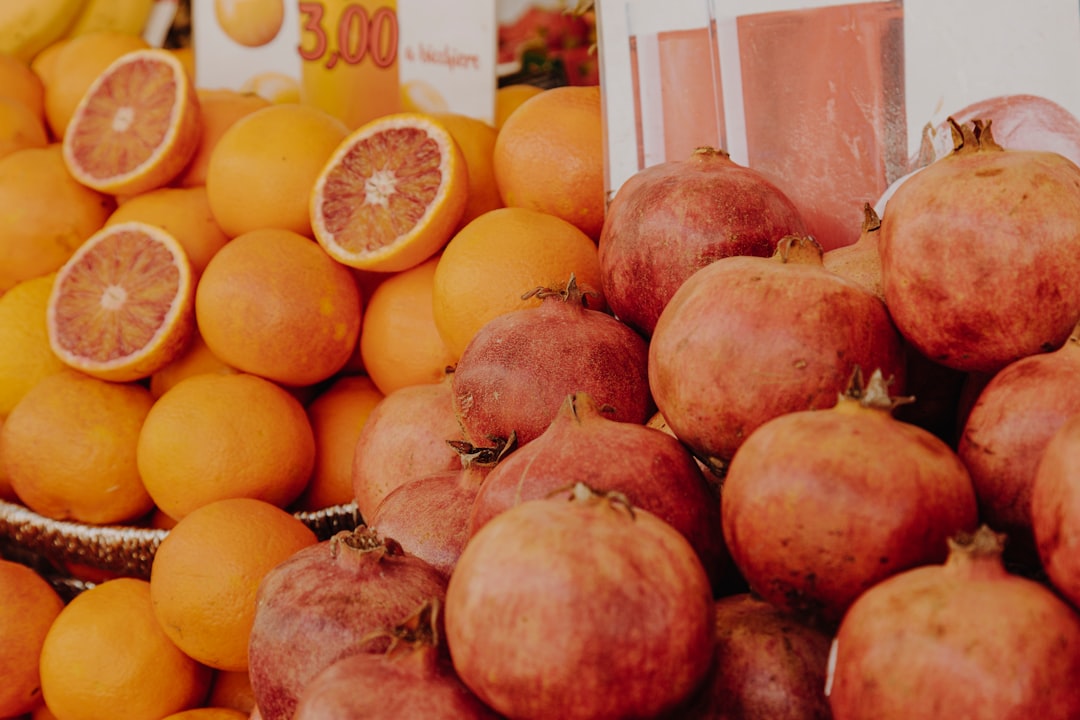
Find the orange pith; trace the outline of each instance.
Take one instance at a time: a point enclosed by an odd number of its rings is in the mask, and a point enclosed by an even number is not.
[[[412,267],[427,259],[445,244],[460,219],[467,199],[467,170],[461,152],[446,128],[417,113],[402,113],[376,119],[353,132],[329,159],[313,190],[311,206],[312,223],[318,241],[337,261],[360,269],[394,272]]]
[[[166,364],[182,350],[193,329],[193,286],[190,266],[178,242],[163,230],[141,222],[127,222],[107,227],[90,238],[59,271],[49,302],[47,319],[50,343],[55,353],[67,364],[88,374],[114,381],[129,381],[145,377]]]
[[[130,52],[114,62],[90,87],[77,108],[64,136],[64,155],[69,168],[76,179],[90,187],[113,194],[136,194],[165,185],[180,173],[196,150],[199,129],[197,100],[179,60],[164,51],[152,49]]]

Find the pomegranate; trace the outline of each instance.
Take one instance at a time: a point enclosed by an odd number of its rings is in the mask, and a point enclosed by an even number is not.
[[[370,517],[384,497],[396,487],[414,478],[441,472],[453,472],[461,469],[460,458],[447,441],[465,441],[454,414],[451,397],[451,382],[449,373],[441,382],[406,386],[390,392],[374,407],[360,431],[353,458],[352,477],[353,492],[358,511],[363,518]]]
[[[877,584],[858,598],[844,618],[834,641],[828,696],[835,720],[909,720],[913,718],[964,718],[968,720],[1000,720],[1004,718],[1080,718],[1080,690],[1074,681],[1080,671],[1080,615],[1043,584],[1006,572],[1001,557],[1003,538],[983,525],[977,532],[951,539],[946,563],[912,569]]]
[[[541,305],[506,313],[492,320],[479,330],[461,355],[452,378],[452,404],[469,440],[478,445],[514,434],[520,447],[538,436],[549,426],[568,392],[588,391],[598,403],[611,406],[613,419],[626,422],[645,423],[652,411],[647,375],[648,345],[640,335],[607,313],[587,308],[587,300],[572,275],[565,289],[538,289],[529,294],[541,296]]]
[[[955,151],[912,176],[892,194],[882,219],[879,242],[885,300],[899,330],[925,357],[961,371],[995,372],[1020,357],[1060,348],[1080,318],[1080,286],[1074,279],[1080,272],[1080,254],[1066,251],[1080,239],[1080,167],[1056,153],[1002,149],[992,138],[989,125],[976,121],[966,126],[955,125]]]
[[[773,720],[830,720],[831,713],[824,691],[831,636],[824,631],[779,610],[769,603],[748,593],[741,593],[719,599],[716,603],[716,645],[714,665],[702,689],[691,704],[678,715],[683,720],[727,720],[758,718]]]
[[[512,450],[513,442],[499,444],[493,447],[478,448],[462,441],[450,443],[462,459],[462,468],[414,478],[400,485],[385,496],[369,519],[368,525],[382,536],[396,539],[405,551],[428,562],[448,578],[470,534],[469,521],[475,499],[485,479],[506,452]]]
[[[702,474],[690,453],[672,436],[638,423],[627,423],[610,420],[586,392],[569,393],[548,429],[532,442],[509,455],[493,467],[477,493],[469,520],[469,534],[474,534],[494,516],[522,502],[542,498],[582,481],[597,491],[615,491],[624,494],[632,505],[648,510],[680,531],[695,549],[717,591],[730,581],[720,530],[720,499]]]
[[[1041,454],[1031,488],[1031,517],[1032,529],[1042,567],[1050,582],[1076,607],[1080,606],[1080,528],[1080,412],[1067,419],[1051,438]]]
[[[433,599],[424,602],[420,609],[392,628],[371,634],[370,638],[389,637],[392,644],[384,653],[357,653],[338,660],[314,676],[305,687],[300,697],[293,720],[344,720],[348,718],[364,718],[368,720],[397,720],[410,717],[432,720],[492,720],[498,716],[478,699],[458,678],[442,648],[437,622],[440,602]]]
[[[742,444],[730,464],[723,491],[723,529],[730,553],[750,587],[766,600],[784,609],[830,625],[836,623],[858,595],[882,579],[915,566],[944,560],[947,539],[960,531],[973,530],[978,522],[976,498],[967,471],[950,447],[927,431],[895,420],[890,413],[900,399],[891,397],[879,370],[864,387],[857,370],[848,391],[829,410],[792,412],[773,419],[758,427]]]
[[[957,448],[958,453],[970,472],[983,520],[1009,537],[1006,558],[1022,563],[1037,564],[1031,521],[1031,490],[1037,466],[1049,440],[1068,418],[1080,412],[1080,387],[1075,381],[1080,375],[1080,335],[1075,329],[1068,341],[1055,351],[1025,357],[1010,364],[992,377],[979,394],[968,414]]]
[[[874,208],[867,203],[864,206],[864,219],[858,239],[852,244],[833,248],[823,253],[822,261],[825,268],[839,275],[849,278],[884,301],[884,296],[881,283],[881,267],[878,246],[878,232],[880,228],[880,219]]]
[[[394,624],[431,598],[444,599],[447,579],[427,563],[404,552],[395,540],[378,536],[372,529],[362,526],[353,531],[341,531],[329,539],[294,554],[267,574],[259,585],[255,617],[249,641],[249,674],[254,698],[265,720],[290,720],[301,692],[313,676],[340,658],[359,652],[383,653],[391,643],[388,637],[366,642],[368,634]]]
[[[904,354],[901,340],[883,303],[859,285],[823,268],[821,247],[809,236],[786,236],[772,258],[736,257],[722,258],[694,273],[677,291],[661,315],[650,344],[649,379],[654,401],[674,432],[699,458],[720,469],[729,461],[742,441],[757,427],[775,416],[794,411],[831,407],[845,389],[854,367],[880,368],[900,392],[903,388]]]
[[[468,543],[448,584],[445,615],[447,643],[455,669],[467,686],[496,711],[514,719],[558,718],[562,720],[654,717],[679,705],[700,685],[710,668],[715,640],[713,599],[707,575],[692,547],[678,531],[648,511],[634,507],[616,494],[598,494],[580,483],[563,495],[520,503],[490,520]]]
[[[639,171],[620,187],[609,206],[598,243],[604,296],[615,315],[647,337],[651,335],[661,311],[681,283],[699,268],[719,258],[734,255],[772,256],[780,237],[806,232],[801,217],[793,202],[759,172],[733,162],[725,151],[701,146],[686,159],[658,164]]]

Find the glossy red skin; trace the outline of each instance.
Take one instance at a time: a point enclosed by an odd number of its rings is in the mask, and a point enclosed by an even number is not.
[[[654,411],[648,383],[648,344],[639,334],[607,313],[592,310],[575,301],[549,295],[539,306],[505,313],[484,325],[469,343],[458,362],[452,378],[453,408],[469,441],[478,446],[491,445],[492,438],[508,439],[514,433],[520,447],[537,437],[548,427],[568,393],[587,391],[597,403],[612,406],[612,419],[643,424]]]
[[[453,411],[449,378],[439,383],[407,386],[390,393],[375,406],[361,429],[355,450],[352,471],[353,494],[360,514],[365,519],[371,516],[383,498],[395,488],[412,479],[439,472],[461,470],[460,457],[447,441],[465,439]]]
[[[769,603],[747,593],[741,593],[716,600],[716,628],[717,642],[714,665],[704,686],[695,699],[679,716],[684,720],[746,720],[756,718],[774,720],[831,720],[831,713],[824,692],[831,635],[779,610]]]
[[[779,608],[831,625],[837,623],[856,597],[879,581],[911,567],[945,560],[948,539],[961,531],[973,531],[978,521],[976,498],[966,469],[952,450],[929,432],[893,419],[887,410],[865,407],[847,397],[828,410],[795,412],[778,417],[757,429],[737,451],[723,485],[723,528],[729,551],[752,590]]]
[[[966,372],[995,372],[1021,357],[1058,348],[1065,342],[1080,316],[1080,253],[1068,251],[1080,238],[1080,168],[1060,155],[1042,152],[990,150],[971,150],[952,154],[929,165],[898,187],[889,201],[882,222],[879,241],[885,299],[898,330],[924,355],[935,362]]]
[[[964,718],[968,720],[1015,720],[1080,717],[1080,696],[1074,679],[1080,674],[1080,619],[1074,610],[1044,585],[1006,572],[999,557],[983,557],[971,563],[924,566],[899,574],[869,589],[852,606],[837,632],[835,669],[829,694],[834,720],[909,720],[913,718]]]
[[[350,720],[355,717],[370,720],[400,720],[404,718],[423,718],[427,720],[493,720],[499,716],[479,700],[457,677],[451,665],[440,656],[437,646],[426,645],[415,648],[405,648],[388,655],[364,653],[343,658],[320,672],[305,687],[292,720]]]
[[[1051,438],[1069,417],[1080,412],[1080,342],[1075,335],[1056,351],[1030,356],[1016,361],[997,373],[982,390],[968,414],[956,451],[969,469],[979,502],[981,518],[997,530],[1008,534],[1010,542],[1007,552],[1018,548],[1034,560],[1034,546],[1032,538],[1031,493],[1037,466]]]
[[[845,389],[856,365],[868,373],[875,369],[895,378],[894,393],[903,394],[905,368],[902,342],[882,302],[857,284],[824,269],[819,253],[783,263],[780,258],[736,257],[721,259],[698,271],[676,292],[660,319],[650,344],[649,376],[653,399],[674,433],[700,457],[728,461],[746,437],[761,424],[786,412],[831,407]]]
[[[679,530],[694,547],[716,590],[730,582],[720,526],[720,500],[687,450],[672,436],[644,425],[610,420],[584,392],[568,395],[557,416],[541,436],[502,459],[490,472],[477,493],[468,521],[470,536],[498,514],[527,500],[541,499],[581,481],[599,492],[616,491],[625,495],[633,505],[650,511]]]
[[[360,652],[381,653],[388,648],[389,638],[361,643],[370,633],[394,626],[431,598],[444,599],[447,579],[424,561],[403,553],[393,540],[387,541],[387,552],[362,551],[338,544],[341,534],[300,551],[269,572],[260,583],[255,618],[249,642],[249,673],[253,694],[264,720],[290,720],[304,686],[319,672],[341,658]]]
[[[603,720],[634,717],[654,717],[681,704],[703,680],[710,667],[715,640],[713,599],[707,576],[692,548],[679,532],[644,509],[629,509],[604,498],[568,501],[561,497],[523,502],[491,520],[468,543],[448,586],[445,614],[447,644],[458,675],[485,703],[506,716],[520,719]]]
[[[1056,431],[1042,453],[1032,485],[1031,504],[1032,529],[1042,567],[1055,588],[1076,607],[1080,607],[1080,516],[1080,476],[1076,475],[1080,463],[1080,414],[1071,417]]]
[[[804,224],[793,202],[759,172],[737,164],[724,153],[706,148],[694,153],[687,160],[671,161],[641,170],[622,185],[609,205],[598,244],[604,296],[615,315],[648,338],[653,333],[659,315],[678,287],[696,270],[718,259],[734,255],[771,256],[783,235],[805,233]]]

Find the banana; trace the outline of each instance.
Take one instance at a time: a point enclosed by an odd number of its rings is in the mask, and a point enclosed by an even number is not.
[[[87,33],[103,31],[124,33],[134,35],[142,35],[144,28],[153,6],[155,0],[84,0],[84,7],[67,34],[70,38]]]
[[[8,54],[28,63],[37,53],[63,37],[80,13],[88,0],[1,0],[0,5],[0,53]]]

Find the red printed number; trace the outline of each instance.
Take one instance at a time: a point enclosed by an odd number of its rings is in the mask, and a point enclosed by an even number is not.
[[[360,64],[368,55],[378,68],[391,66],[396,59],[398,43],[398,28],[396,14],[391,8],[379,7],[370,16],[364,6],[354,3],[346,4],[337,20],[336,30],[333,34],[337,47],[331,48],[328,34],[323,22],[327,16],[322,2],[299,2],[298,7],[303,19],[302,33],[312,38],[310,46],[306,47],[304,41],[298,46],[300,58],[309,62],[324,62],[327,68],[333,68],[339,60],[351,65]]]

